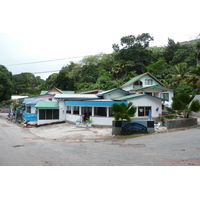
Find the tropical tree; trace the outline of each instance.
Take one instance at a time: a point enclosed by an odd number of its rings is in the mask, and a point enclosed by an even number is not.
[[[161,80],[161,79],[165,79],[168,74],[169,74],[170,70],[171,67],[169,65],[164,58],[159,58],[156,62],[152,63],[148,66],[147,67],[147,71],[151,73],[157,78]]]
[[[27,72],[16,75],[13,76],[14,89],[15,93],[20,94],[24,93],[28,93],[29,94],[31,90],[34,90],[37,86],[36,82],[36,78],[34,74],[30,73],[25,73]]]
[[[176,89],[176,88],[179,84],[182,81],[187,79],[185,78],[188,78],[190,74],[189,75],[190,69],[187,65],[187,63],[183,62],[184,63],[180,63],[172,67],[172,73],[168,75],[169,81],[169,86],[175,89]]]
[[[166,60],[169,64],[170,60],[171,62],[173,58],[175,53],[180,47],[180,43],[177,42],[176,44],[175,41],[172,39],[168,38],[168,46],[167,44],[164,54],[165,61]]]
[[[150,64],[149,63],[151,58],[151,51],[149,50],[148,49],[150,41],[153,41],[153,37],[150,36],[149,33],[144,33],[142,34],[137,36],[131,35],[122,37],[121,40],[121,46],[122,48],[120,50],[120,45],[116,44],[113,44],[113,50],[118,53],[115,55],[116,63],[118,62],[120,63],[125,62],[129,62],[127,66],[128,71],[130,71],[135,70],[138,74],[142,73],[146,70],[146,66]],[[126,65],[121,65],[124,66]]]
[[[0,66],[0,102],[4,100],[8,100],[10,99],[13,92],[13,88],[12,77],[11,71],[10,73],[5,66],[1,65]]]
[[[116,121],[119,121],[121,118],[122,122],[124,120],[131,121],[130,117],[134,117],[136,112],[136,108],[137,109],[133,104],[132,102],[129,102],[128,105],[124,103],[119,104],[115,103],[113,103],[111,107],[111,111],[113,114]]]
[[[188,78],[188,83],[187,81],[188,85],[190,83],[192,83],[193,88],[195,89],[197,94],[200,92],[200,65],[197,66],[199,67],[192,68],[190,74],[191,72],[191,77]]]
[[[187,94],[181,93],[183,94],[179,94],[173,97],[172,109],[178,112],[182,112],[183,113],[183,117],[185,118],[189,118],[189,115],[191,111],[195,112],[199,112],[200,110],[200,101],[198,100],[193,100],[194,96],[191,96]]]

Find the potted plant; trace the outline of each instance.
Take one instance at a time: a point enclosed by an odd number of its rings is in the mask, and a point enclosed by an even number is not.
[[[93,123],[92,119],[88,118],[87,117],[86,123],[88,127],[91,127],[92,125],[92,121]]]
[[[121,103],[122,104],[113,103],[111,107],[111,112],[113,113],[115,120],[116,121],[113,121],[112,135],[116,135],[120,134],[121,131],[123,126],[127,124],[127,123],[131,121],[131,118],[129,117],[134,117],[137,109],[133,104],[132,102],[127,103],[129,104]]]
[[[81,123],[80,119],[77,119],[76,121],[76,125],[79,125]]]

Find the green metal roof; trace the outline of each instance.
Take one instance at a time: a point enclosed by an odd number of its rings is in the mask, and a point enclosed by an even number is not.
[[[63,91],[55,87],[56,91],[57,90],[62,94],[74,94],[76,92],[72,91]],[[48,91],[41,91],[40,95],[42,95],[46,94],[50,91],[52,91],[50,90]]]
[[[144,74],[139,75],[133,78],[127,82],[123,85],[120,87],[123,87],[131,84],[132,83],[133,83],[141,78],[148,73],[144,73]]]
[[[164,84],[158,80],[158,79],[148,72],[147,72],[145,73],[144,73],[133,78],[127,82],[123,85],[121,87],[127,86],[137,81],[138,80],[140,80],[143,76],[148,75],[156,81],[162,86],[164,86]]]
[[[43,95],[47,93],[49,91],[41,91],[40,95]]]
[[[35,106],[35,108],[53,108],[51,109],[55,108],[54,109],[57,108],[58,108],[58,102],[47,102],[42,101],[38,102]]]

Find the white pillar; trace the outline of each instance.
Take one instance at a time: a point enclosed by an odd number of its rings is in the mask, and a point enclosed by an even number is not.
[[[94,117],[94,107],[92,107],[92,117]]]
[[[107,117],[109,117],[109,107],[107,107]]]
[[[83,107],[79,106],[79,115],[82,116],[82,108]]]
[[[73,114],[74,107],[72,105],[71,108],[71,114]]]

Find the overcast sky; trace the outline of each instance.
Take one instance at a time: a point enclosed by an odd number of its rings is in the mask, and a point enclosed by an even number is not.
[[[24,72],[42,72],[59,70],[70,61],[74,61],[81,60],[81,58],[73,59],[75,57],[97,54],[101,52],[106,53],[112,53],[112,43],[120,43],[120,38],[129,35],[136,35],[144,33],[148,33],[154,37],[154,41],[149,45],[153,46],[157,45],[159,46],[167,44],[169,37],[177,41],[184,41],[193,39],[200,33],[199,24],[199,2],[195,0],[186,1],[172,0],[163,1],[159,0],[119,0],[55,0],[36,0],[32,1],[26,0],[0,0],[0,6],[1,10],[0,15],[0,64],[6,66],[8,70],[14,74],[18,74]],[[34,62],[48,60],[60,59],[62,58],[71,58],[65,60],[35,64],[10,66],[14,64]],[[39,73],[38,75],[45,79],[51,74],[49,73]]]

